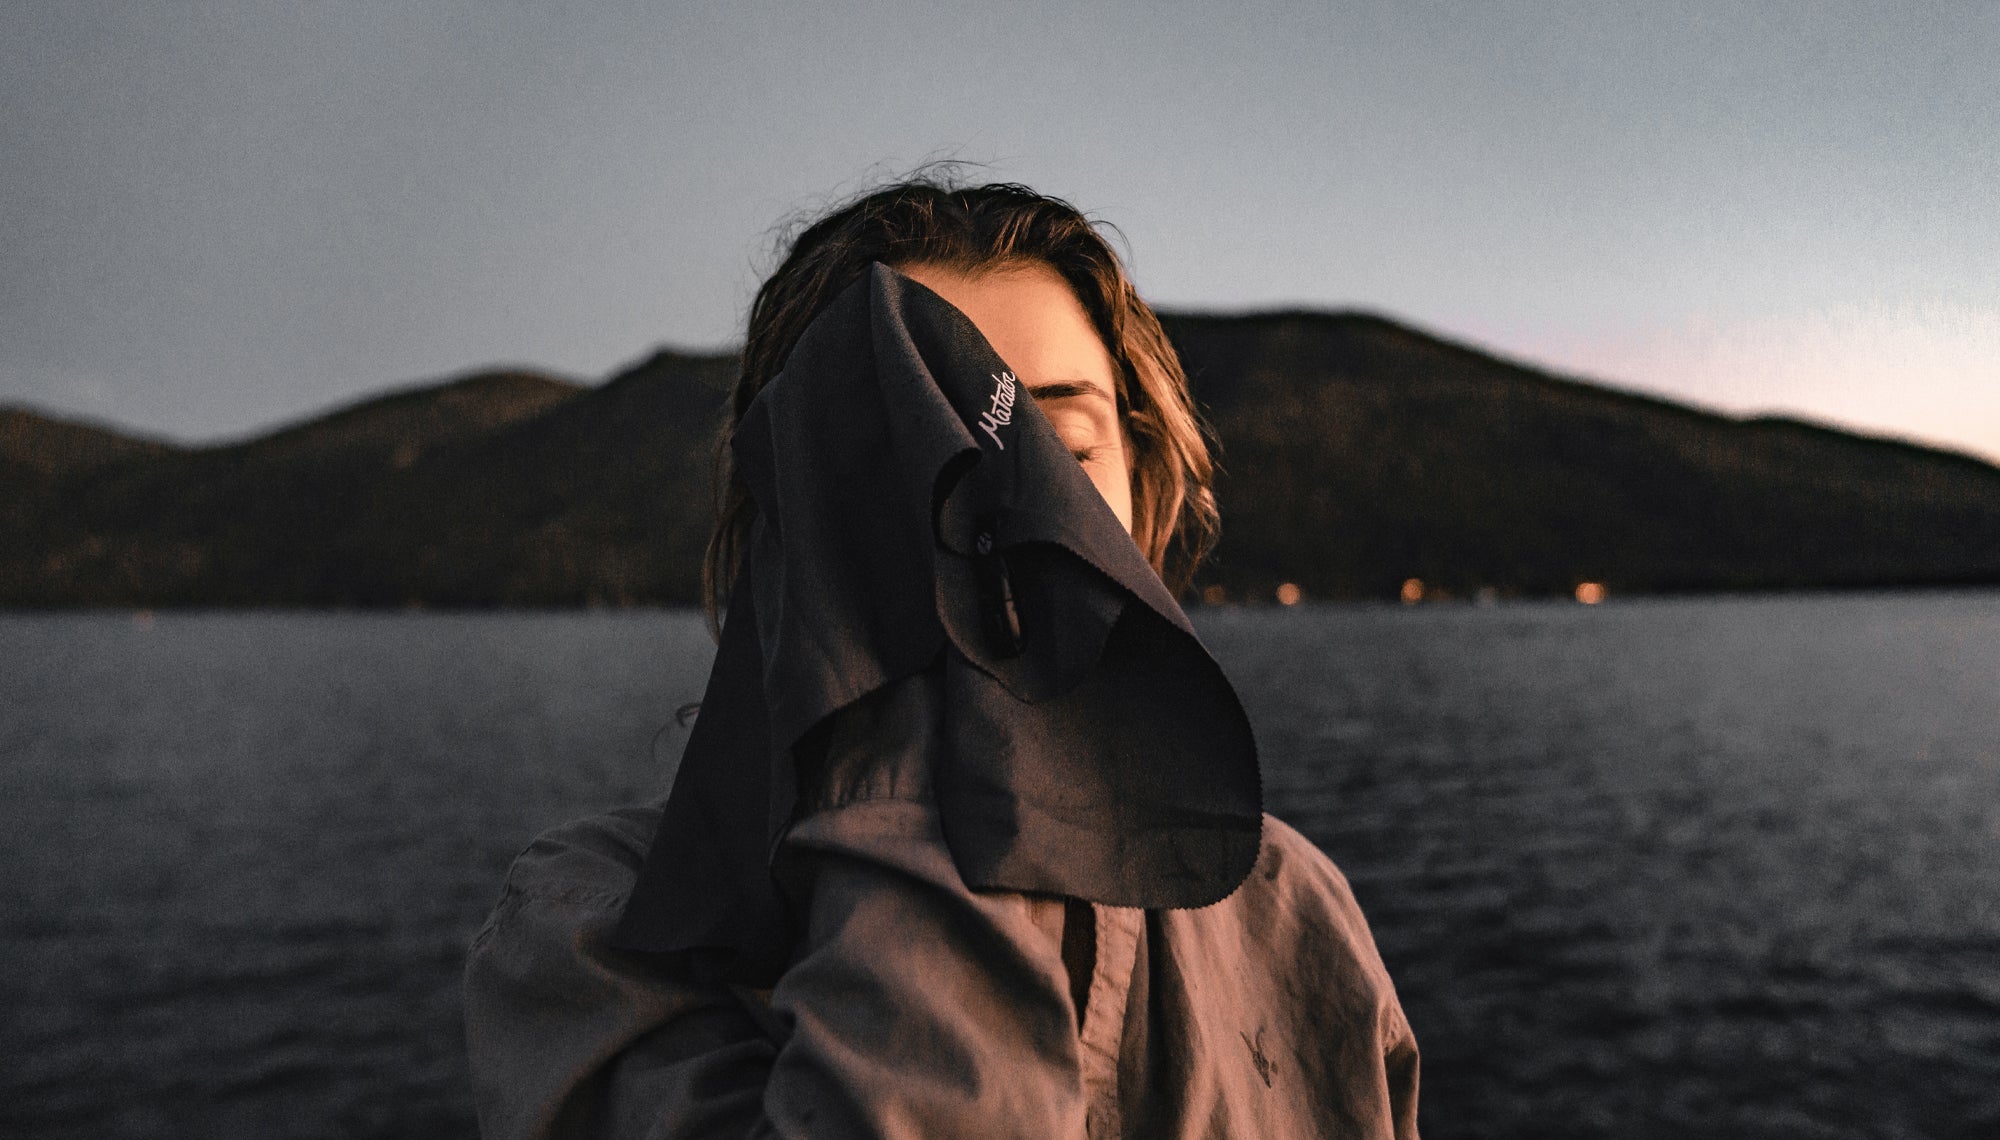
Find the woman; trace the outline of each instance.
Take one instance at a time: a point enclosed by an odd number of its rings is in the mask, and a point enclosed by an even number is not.
[[[1254,747],[1236,698],[1173,600],[1216,535],[1208,455],[1176,356],[1101,235],[1069,205],[1011,184],[964,188],[913,180],[871,193],[804,230],[755,301],[720,472],[722,510],[704,571],[712,621],[731,583],[715,669],[669,802],[558,828],[525,851],[467,964],[467,1030],[484,1131],[490,1136],[1414,1136],[1417,1049],[1351,892],[1323,853],[1260,808]]]

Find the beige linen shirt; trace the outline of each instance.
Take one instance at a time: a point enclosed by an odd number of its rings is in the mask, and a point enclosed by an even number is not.
[[[1346,879],[1310,841],[1267,814],[1257,867],[1230,897],[1206,909],[1146,911],[1093,905],[1087,983],[1064,966],[1064,900],[968,889],[956,873],[921,771],[864,764],[830,772],[824,796],[804,810],[785,840],[787,858],[805,870],[811,906],[792,964],[769,992],[687,982],[608,944],[659,819],[659,805],[629,808],[555,829],[535,841],[513,864],[500,902],[472,944],[465,977],[466,1031],[482,1131],[489,1140],[552,1137],[1335,1137],[1415,1137],[1418,1049]]]

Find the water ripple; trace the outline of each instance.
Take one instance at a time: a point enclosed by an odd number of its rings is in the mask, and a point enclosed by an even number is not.
[[[1268,804],[1336,857],[1362,900],[1425,1053],[1423,1129],[1427,1137],[1985,1137],[2000,1134],[2000,595],[1951,595],[1613,604],[1201,611],[1197,624],[1242,691],[1265,758]],[[148,632],[115,615],[0,617],[0,978],[0,1132],[10,1136],[472,1136],[456,991],[462,955],[514,853],[544,827],[664,789],[652,737],[701,687],[711,651],[694,614],[465,616],[161,615]]]

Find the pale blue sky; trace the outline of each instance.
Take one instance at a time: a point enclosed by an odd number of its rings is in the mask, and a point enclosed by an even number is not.
[[[2000,4],[1731,3],[1051,4],[197,2],[67,0],[0,7],[0,397],[190,440],[239,435],[387,386],[507,361],[593,378],[663,342],[698,347],[732,343],[780,222],[934,156],[956,156],[1069,199],[1124,231],[1141,290],[1161,306],[1234,310],[1274,305],[1361,306],[1561,370],[1731,410],[1775,410],[2000,455]]]

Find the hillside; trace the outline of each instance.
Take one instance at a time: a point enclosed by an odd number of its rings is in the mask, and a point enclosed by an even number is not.
[[[1779,419],[1736,420],[1664,401],[1555,377],[1367,315],[1277,313],[1244,317],[1170,316],[1167,326],[1223,444],[1223,540],[1207,578],[1256,595],[1287,579],[1320,596],[1391,597],[1408,576],[1454,593],[1563,593],[1584,579],[1608,583],[1617,592],[2000,582],[2000,469],[1968,457]]]
[[[1434,595],[1565,593],[1587,578],[1620,592],[2000,583],[2000,468],[1958,455],[1781,420],[1740,421],[1551,375],[1363,314],[1273,313],[1233,317],[1171,314],[1166,322],[1222,443],[1224,540],[1198,583],[1232,598],[1268,598],[1278,582],[1297,582],[1309,597],[1393,598],[1407,577],[1423,578]],[[663,351],[591,388],[528,372],[492,372],[390,393],[250,440],[180,449],[12,409],[0,416],[0,606],[466,606],[691,603],[699,596],[699,555],[710,517],[709,450],[735,360]]]
[[[662,353],[595,389],[528,373],[490,373],[390,394],[248,441],[109,466],[60,481],[16,531],[0,558],[0,602],[13,605],[479,606],[630,602],[662,598],[663,582],[642,577],[700,548],[675,512],[690,496],[654,493],[677,480],[691,484],[716,401],[716,361]],[[682,408],[676,398],[691,394],[698,407]]]

